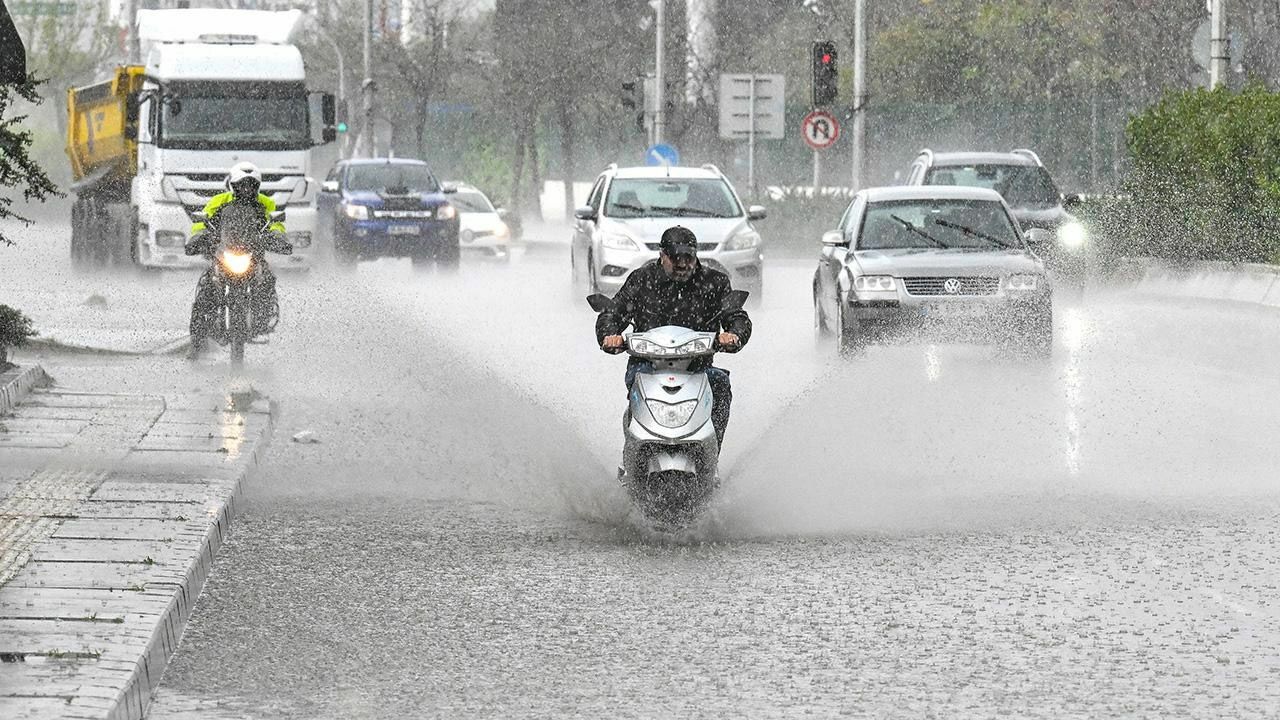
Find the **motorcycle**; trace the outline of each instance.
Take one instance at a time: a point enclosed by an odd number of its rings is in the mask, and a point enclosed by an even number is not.
[[[285,212],[274,212],[266,216],[250,207],[228,205],[212,218],[201,212],[191,213],[192,221],[206,223],[205,237],[188,242],[187,254],[204,254],[213,263],[209,277],[215,285],[216,305],[205,309],[205,324],[203,337],[212,338],[222,345],[230,345],[231,362],[236,365],[242,364],[245,344],[253,339],[253,301],[254,283],[266,251],[290,254],[293,248],[287,244],[277,245],[271,241],[270,225],[284,220]],[[278,320],[278,303],[272,310],[273,322]]]
[[[665,326],[625,336],[625,352],[648,363],[636,374],[623,420],[624,437],[623,456],[617,477],[643,516],[659,530],[678,531],[691,525],[707,508],[720,485],[718,469],[719,447],[712,417],[713,400],[711,384],[705,372],[689,369],[697,360],[713,356],[719,349],[716,332],[700,332],[677,326]],[[721,312],[733,312],[743,308],[749,292],[733,290],[725,300]],[[617,309],[617,303],[603,294],[588,296],[588,304],[598,313]]]

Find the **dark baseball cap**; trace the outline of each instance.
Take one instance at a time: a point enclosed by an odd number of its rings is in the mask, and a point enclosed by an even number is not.
[[[660,250],[671,258],[680,255],[696,255],[697,247],[697,240],[695,234],[690,230],[682,226],[673,226],[662,233],[660,244]]]

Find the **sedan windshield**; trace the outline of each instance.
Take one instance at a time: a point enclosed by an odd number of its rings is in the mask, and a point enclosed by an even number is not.
[[[610,187],[604,215],[620,218],[689,217],[730,218],[742,216],[742,209],[724,180],[705,178],[615,179]]]
[[[298,83],[247,83],[175,82],[166,87],[167,95],[161,106],[158,143],[163,148],[200,150],[237,149],[278,150],[298,150],[311,148],[307,91]]]
[[[388,164],[366,164],[352,165],[347,172],[346,186],[349,191],[365,191],[384,192],[390,194],[403,194],[440,191],[439,184],[426,166],[413,164]]]
[[[461,191],[450,197],[450,202],[459,212],[468,213],[492,213],[496,211],[488,200],[482,193],[470,191]]]
[[[868,206],[856,247],[860,250],[876,250],[918,248],[947,249],[1023,249],[1023,245],[1003,205],[997,202],[950,199],[939,200],[909,200],[872,203]]]
[[[998,164],[974,164],[976,165],[936,166],[930,169],[924,180],[925,185],[955,185],[993,189],[1000,193],[1010,206],[1020,208],[1044,208],[1056,206],[1060,201],[1060,193],[1048,173],[1043,167],[1032,165]]]

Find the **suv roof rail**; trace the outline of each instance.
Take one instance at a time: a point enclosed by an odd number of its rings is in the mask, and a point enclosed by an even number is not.
[[[1013,149],[1011,153],[1025,156],[1034,161],[1038,165],[1043,165],[1037,154],[1033,151],[1025,148]]]
[[[619,165],[615,162],[616,163],[611,163],[604,168],[603,172],[605,173],[618,170]]]
[[[933,160],[934,152],[929,148],[923,148],[917,153],[917,157],[922,156],[926,156],[931,164]]]
[[[715,173],[718,175],[724,175],[715,164],[707,163],[701,166],[702,169],[710,171]]]

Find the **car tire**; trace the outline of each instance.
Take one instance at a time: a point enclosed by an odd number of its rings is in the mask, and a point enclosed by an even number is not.
[[[827,345],[833,339],[833,333],[823,311],[817,288],[815,287],[813,295],[813,322],[815,342],[821,347]]]
[[[839,316],[837,346],[837,353],[843,357],[853,357],[863,353],[866,346],[866,337],[865,332],[856,318],[849,317],[846,312],[844,302],[837,304]]]
[[[333,235],[332,251],[333,263],[334,267],[343,272],[353,272],[357,266],[358,260],[357,253],[341,240],[341,238],[335,227]]]
[[[599,284],[596,275],[593,254],[588,250],[587,259],[587,271],[588,285],[587,290],[589,295],[600,293]]]

